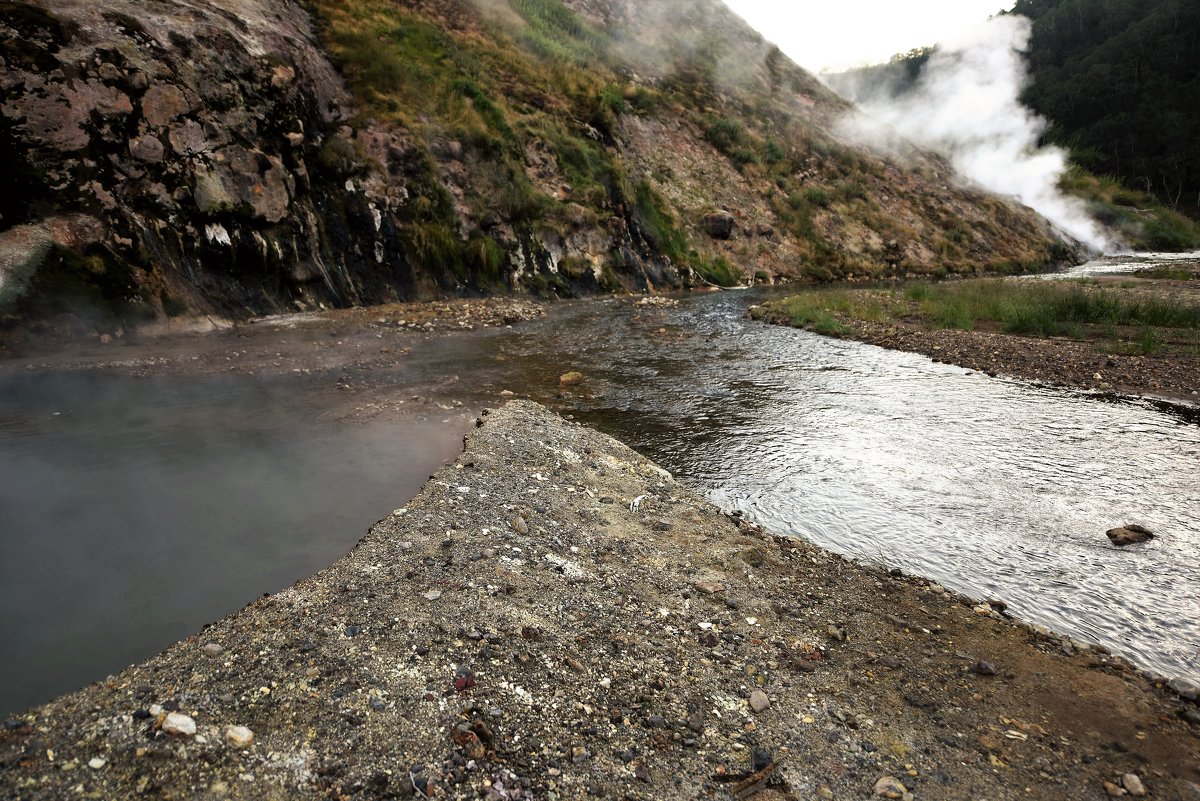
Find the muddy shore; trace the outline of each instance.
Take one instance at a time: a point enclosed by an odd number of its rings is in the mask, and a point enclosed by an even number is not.
[[[527,402],[517,401],[480,418],[460,459],[434,476],[416,499],[376,525],[349,555],[315,576],[253,604],[135,667],[9,720],[0,734],[0,796],[24,799],[143,798],[863,798],[871,797],[1096,799],[1143,791],[1153,798],[1200,799],[1200,707],[1144,679],[1122,659],[1041,633],[1004,616],[1001,602],[983,606],[922,580],[884,574],[726,516],[627,447]],[[187,567],[175,574],[148,580],[187,581]]]
[[[917,314],[884,321],[860,319],[838,312],[835,319],[844,329],[843,337],[886,348],[923,354],[938,362],[953,364],[993,376],[1006,376],[1055,386],[1200,403],[1200,352],[1192,342],[1182,343],[1165,342],[1157,352],[1146,354],[1113,352],[1107,343],[1061,337],[1040,338],[1003,333],[998,326],[982,324],[975,330],[934,327],[929,320]],[[1147,297],[1169,297],[1200,305],[1200,280],[1156,280],[1127,276],[1101,276],[1095,283],[1117,285]],[[790,326],[789,316],[768,304],[751,309],[753,319]]]

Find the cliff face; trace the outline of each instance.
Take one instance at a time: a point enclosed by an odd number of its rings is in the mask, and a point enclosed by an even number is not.
[[[325,304],[350,305],[451,293],[511,290],[563,295],[624,288],[636,290],[718,283],[1038,265],[1067,252],[1033,212],[956,184],[947,166],[920,154],[900,164],[840,142],[831,132],[845,105],[716,2],[637,4],[615,0],[411,1],[237,0],[144,3],[133,0],[0,0],[0,306],[10,326],[86,307],[98,311],[84,322],[101,329],[186,313],[242,315]]]

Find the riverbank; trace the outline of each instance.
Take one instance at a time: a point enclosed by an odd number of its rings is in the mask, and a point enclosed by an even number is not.
[[[892,349],[920,353],[933,359],[993,375],[1003,375],[1067,387],[1195,401],[1200,397],[1200,333],[1192,318],[1200,319],[1200,282],[1192,270],[1179,268],[1129,276],[1104,276],[1077,283],[1023,279],[980,279],[944,285],[915,284],[903,289],[814,290],[752,308],[754,319],[806,328],[827,335],[848,338]],[[1174,317],[1187,318],[1181,326]]]
[[[140,665],[8,721],[0,737],[0,794],[25,799],[82,797],[237,798],[855,798],[911,792],[915,798],[1104,798],[1107,783],[1163,798],[1200,798],[1200,709],[1149,683],[1122,660],[1042,634],[922,580],[886,575],[724,516],[653,464],[615,441],[519,400],[481,418],[460,459],[434,476],[414,501],[376,525],[352,552],[326,570],[211,626]],[[147,580],[186,581],[186,565],[177,574]]]

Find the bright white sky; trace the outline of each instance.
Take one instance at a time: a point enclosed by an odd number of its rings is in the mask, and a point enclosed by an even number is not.
[[[963,29],[973,27],[1004,8],[1012,8],[1013,0],[793,0],[789,3],[766,0],[725,0],[731,8],[795,61],[810,71],[835,70],[885,61],[893,54],[945,40]]]

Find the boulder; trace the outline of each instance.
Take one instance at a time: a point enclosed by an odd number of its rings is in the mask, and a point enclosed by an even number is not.
[[[74,250],[102,241],[106,231],[103,223],[91,216],[79,214],[52,217],[35,223],[15,226],[0,233],[0,309],[24,295],[33,275],[55,245]]]
[[[289,178],[280,159],[257,150],[249,150],[239,145],[232,145],[215,152],[213,165],[195,173],[193,193],[197,207],[202,213],[211,215],[231,211],[242,212],[272,223],[280,222],[287,214],[290,202]]]
[[[735,217],[727,211],[717,211],[705,215],[701,220],[701,225],[706,233],[712,238],[720,240],[727,240],[731,238],[735,227]]]
[[[1154,537],[1153,532],[1137,524],[1128,524],[1128,525],[1108,530],[1106,535],[1114,545],[1121,547],[1144,542]]]

